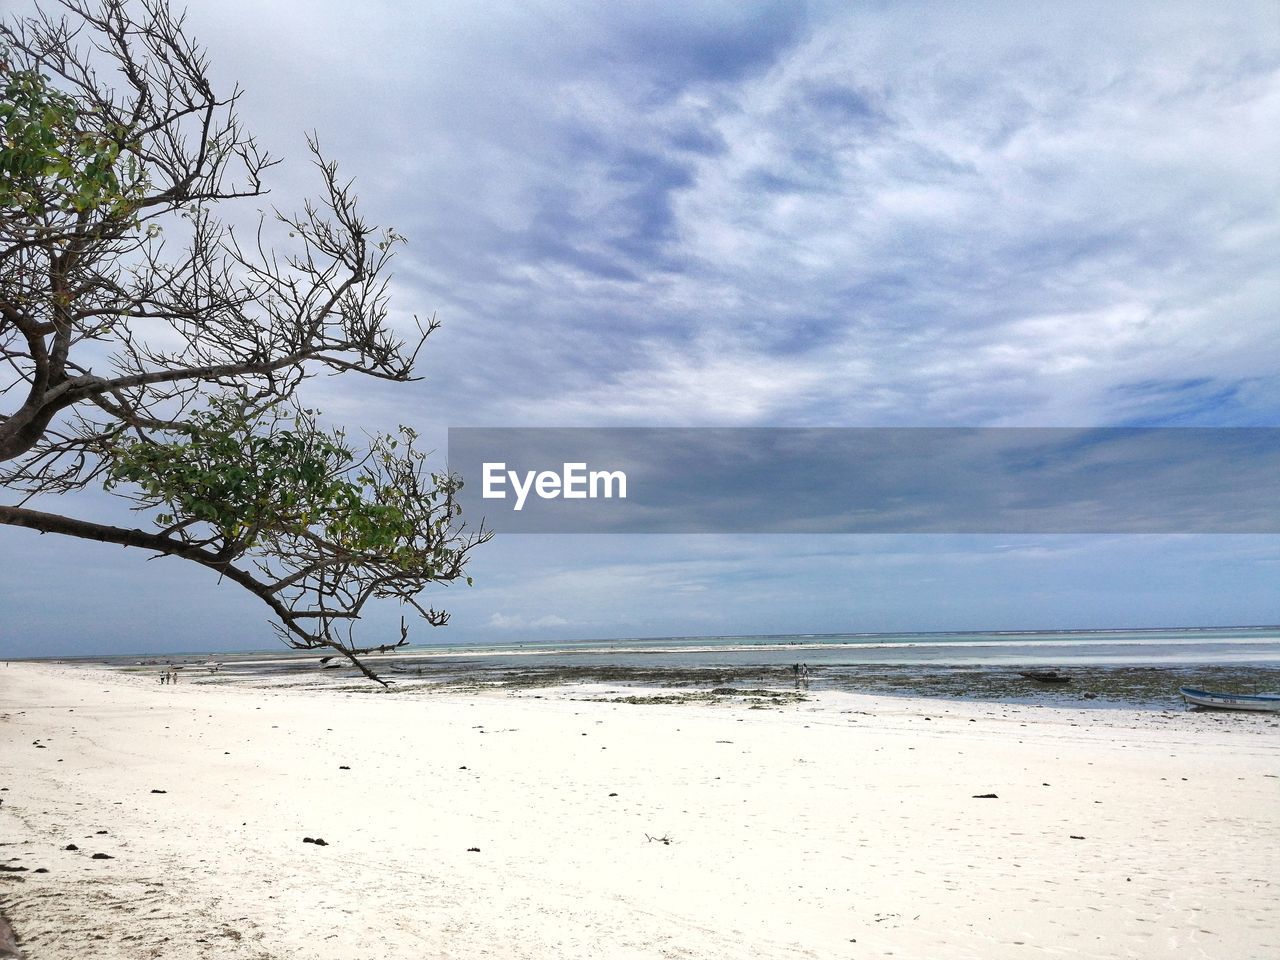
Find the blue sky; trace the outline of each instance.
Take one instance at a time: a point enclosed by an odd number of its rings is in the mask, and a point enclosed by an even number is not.
[[[1280,12],[1274,3],[1029,4],[579,3],[528,3],[490,10],[471,3],[193,2],[188,20],[224,85],[242,84],[245,123],[288,162],[276,170],[272,200],[288,209],[316,186],[304,163],[303,132],[311,129],[357,184],[368,216],[407,235],[393,289],[398,323],[434,311],[446,324],[422,357],[426,382],[405,387],[337,379],[313,383],[311,398],[336,420],[379,427],[410,422],[442,448],[447,426],[1280,426]],[[444,591],[455,623],[422,638],[440,642],[679,633],[1280,622],[1277,538],[557,537],[500,537],[475,557],[476,587]],[[0,648],[17,652],[269,646],[271,637],[254,602],[178,564],[0,529],[0,565],[24,572],[0,582]]]

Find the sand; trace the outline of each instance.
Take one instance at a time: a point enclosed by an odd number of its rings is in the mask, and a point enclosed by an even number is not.
[[[821,694],[806,702],[752,710],[747,703],[627,704],[606,701],[635,691],[604,687],[469,694],[378,694],[183,683],[176,686],[82,666],[0,665],[0,864],[0,896],[29,960],[68,958],[863,958],[1272,958],[1280,956],[1280,724],[1265,716],[1075,710]]]

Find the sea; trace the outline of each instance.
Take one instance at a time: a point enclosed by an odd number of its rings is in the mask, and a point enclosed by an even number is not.
[[[810,690],[829,688],[902,695],[1078,703],[1085,706],[1132,705],[1167,708],[1179,702],[1179,685],[1248,693],[1280,692],[1280,626],[1239,626],[1200,628],[900,633],[791,634],[743,636],[695,636],[577,640],[534,640],[499,644],[407,647],[366,660],[380,675],[403,688],[448,685],[528,687],[574,682],[676,687],[778,687],[797,683],[802,670]],[[306,674],[329,683],[360,677],[353,668],[323,651],[279,650],[136,655],[83,660],[138,671],[170,663],[182,666],[193,680],[268,682]],[[1022,672],[1051,671],[1068,680],[1044,685]]]
[[[532,661],[573,667],[604,663],[622,667],[700,667],[790,664],[798,660],[814,666],[835,667],[869,664],[983,666],[1014,665],[1039,666],[1236,664],[1280,667],[1280,626],[1247,627],[1054,631],[802,634],[742,636],[699,636],[560,641],[534,641],[498,645],[407,648],[404,655],[446,658],[492,658],[514,666]]]

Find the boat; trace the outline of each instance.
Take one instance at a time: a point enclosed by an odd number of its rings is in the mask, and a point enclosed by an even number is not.
[[[1070,682],[1071,678],[1055,671],[1050,670],[1048,671],[1023,671],[1018,674],[1023,678],[1045,683],[1054,683],[1061,684]]]
[[[1180,687],[1179,691],[1187,705],[1217,709],[1280,712],[1280,694],[1263,694],[1253,695],[1211,692],[1189,687]]]

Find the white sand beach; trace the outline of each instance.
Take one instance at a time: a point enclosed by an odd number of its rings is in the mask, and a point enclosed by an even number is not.
[[[472,694],[392,694],[180,684],[77,666],[17,663],[0,667],[0,876],[0,898],[30,960],[73,958],[863,958],[1273,958],[1280,955],[1280,724],[1262,716],[1076,710],[820,694],[803,703],[753,710],[746,702],[657,704],[598,702],[636,692],[603,686]]]

